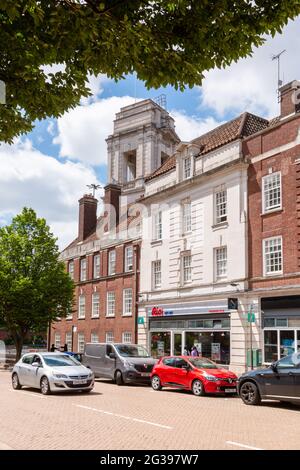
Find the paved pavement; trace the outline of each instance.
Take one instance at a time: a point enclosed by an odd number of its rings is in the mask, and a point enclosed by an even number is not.
[[[169,449],[300,449],[300,407],[272,402],[268,402],[260,407],[245,406],[238,397],[196,397],[187,392],[166,389],[160,392],[155,392],[148,386],[117,386],[108,381],[97,380],[94,391],[89,394],[71,393],[60,395],[42,396],[39,391],[25,388],[17,392],[11,388],[9,372],[0,371],[0,423],[0,449],[74,449],[123,450],[140,449],[144,450]]]

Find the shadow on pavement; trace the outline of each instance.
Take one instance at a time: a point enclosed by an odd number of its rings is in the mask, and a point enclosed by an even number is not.
[[[263,407],[269,408],[273,408],[285,410],[296,411],[299,413],[300,413],[300,406],[296,404],[286,401],[263,401],[262,404]]]

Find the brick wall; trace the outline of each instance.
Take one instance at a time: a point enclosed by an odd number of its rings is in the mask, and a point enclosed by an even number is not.
[[[278,153],[270,157],[255,162],[255,158],[261,154],[294,141],[297,137],[300,124],[300,116],[284,123],[280,126],[248,139],[244,144],[245,155],[249,157],[251,162],[248,172],[248,196],[249,226],[248,230],[249,242],[249,268],[250,288],[264,288],[297,285],[300,280],[300,211],[300,165],[295,163],[300,157],[300,145],[296,145],[291,149]],[[262,243],[263,239],[279,235],[283,236],[283,275],[263,279],[263,254]],[[282,176],[282,209],[268,214],[262,214],[262,178],[270,172],[280,171]]]
[[[91,342],[91,333],[97,333],[100,342],[106,341],[106,332],[113,332],[115,342],[122,342],[122,333],[129,332],[132,334],[132,341],[136,343],[137,333],[136,325],[137,323],[137,311],[136,307],[137,287],[139,280],[138,265],[139,249],[138,245],[135,246],[134,255],[134,270],[128,273],[124,273],[124,251],[128,243],[113,247],[116,251],[116,275],[108,276],[108,249],[101,250],[100,254],[101,258],[101,278],[97,280],[93,280],[93,260],[94,254],[87,256],[88,263],[87,278],[86,282],[80,282],[80,258],[74,260],[74,280],[76,285],[75,294],[73,318],[69,320],[64,319],[52,325],[51,332],[50,344],[54,343],[55,333],[61,334],[61,340],[62,346],[65,342],[65,337],[66,333],[71,333],[72,326],[76,326],[77,330],[74,334],[74,345],[73,349],[77,352],[78,344],[78,333],[84,333],[86,342]],[[123,290],[126,288],[132,288],[132,316],[123,316]],[[115,291],[115,317],[106,317],[107,307],[107,292]],[[92,318],[92,294],[98,291],[100,298],[100,314],[99,318]],[[80,295],[85,295],[85,319],[78,319],[78,300]]]

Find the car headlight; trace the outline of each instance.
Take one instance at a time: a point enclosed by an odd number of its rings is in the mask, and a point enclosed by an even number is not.
[[[206,374],[205,377],[205,379],[212,382],[216,382],[220,380],[221,379],[214,376]]]
[[[54,377],[58,379],[67,379],[68,377],[67,375],[61,374],[53,374],[53,378]]]
[[[135,364],[131,362],[127,361],[124,361],[124,363],[125,367],[134,368],[135,368]]]
[[[90,377],[90,378],[94,376],[94,374],[91,370],[91,372],[89,372],[88,377]]]

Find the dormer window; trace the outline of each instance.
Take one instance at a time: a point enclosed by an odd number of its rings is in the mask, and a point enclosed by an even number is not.
[[[183,179],[187,179],[191,177],[192,175],[192,164],[191,157],[189,156],[185,158],[184,157],[183,164]]]

